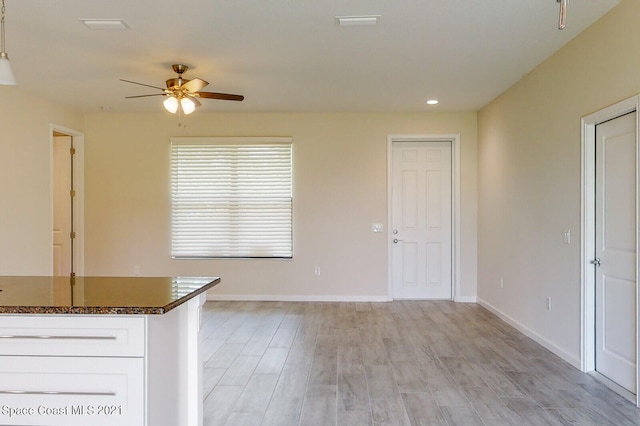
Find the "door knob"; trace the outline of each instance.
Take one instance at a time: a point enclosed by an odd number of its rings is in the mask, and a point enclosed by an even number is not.
[[[592,264],[599,267],[600,265],[601,267],[601,262],[600,258],[596,258],[592,260],[591,259],[590,264]]]
[[[402,241],[404,240],[394,239],[393,238],[393,243],[396,244],[401,241]]]

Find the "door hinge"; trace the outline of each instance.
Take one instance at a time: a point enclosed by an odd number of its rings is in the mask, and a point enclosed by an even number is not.
[[[73,230],[70,234],[70,238],[73,239],[76,237],[76,234]]]
[[[73,197],[77,196],[76,195],[76,194],[75,190],[71,190],[70,192],[70,196]]]
[[[76,151],[77,150],[73,147],[70,148],[70,153],[71,155],[75,155]]]

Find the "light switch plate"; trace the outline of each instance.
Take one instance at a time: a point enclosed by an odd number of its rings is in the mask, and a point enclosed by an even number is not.
[[[571,233],[570,229],[567,229],[563,230],[563,244],[571,245]]]
[[[381,223],[372,223],[371,226],[371,232],[378,233],[383,232],[383,224]]]

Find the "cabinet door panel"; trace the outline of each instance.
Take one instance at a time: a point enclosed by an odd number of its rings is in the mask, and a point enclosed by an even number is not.
[[[99,358],[0,356],[0,425],[44,425],[61,426],[90,425],[94,426],[125,425],[139,426],[144,424],[144,358]]]

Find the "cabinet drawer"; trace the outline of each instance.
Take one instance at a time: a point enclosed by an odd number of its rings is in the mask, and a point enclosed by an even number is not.
[[[144,358],[85,358],[63,357],[4,357],[0,358],[0,425],[62,425],[67,426],[82,425],[103,426],[101,425],[139,426],[144,424]]]
[[[0,355],[36,355],[59,356],[132,356],[136,357],[144,356],[145,346],[145,317],[87,316],[62,316],[0,315]]]

